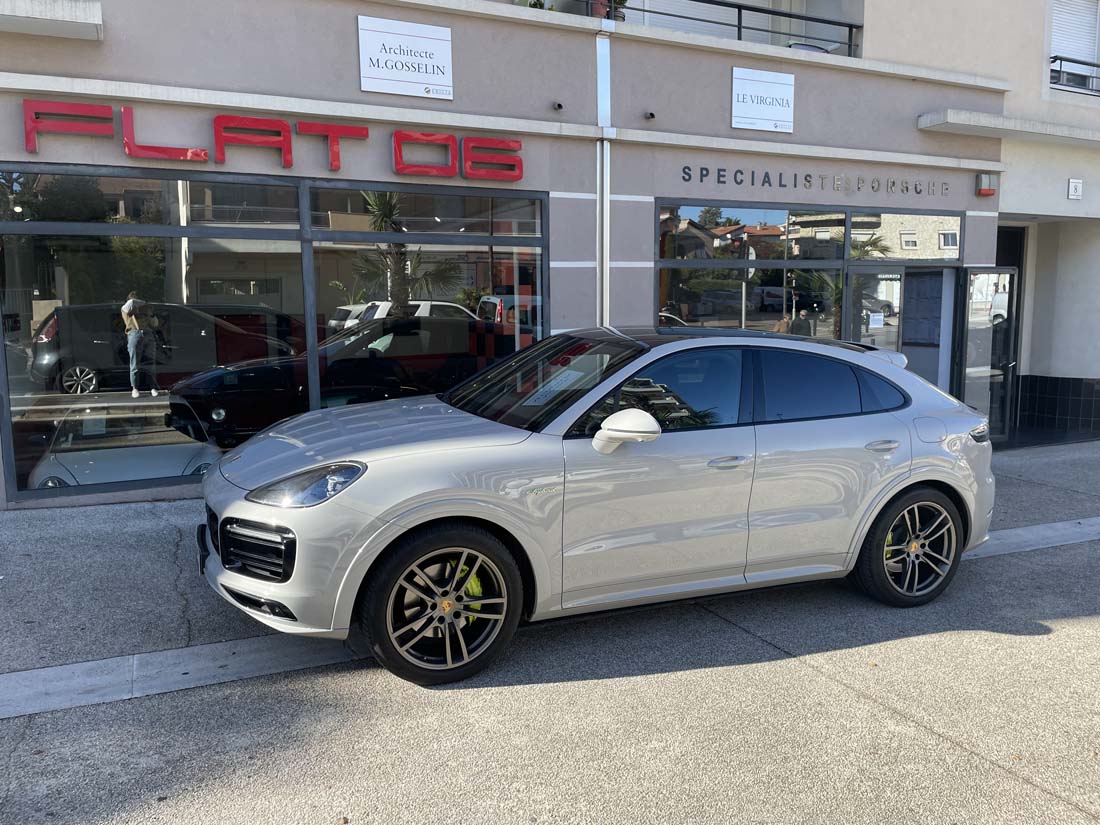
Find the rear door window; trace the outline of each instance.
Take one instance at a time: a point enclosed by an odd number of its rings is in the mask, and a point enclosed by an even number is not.
[[[788,350],[760,349],[759,354],[763,382],[762,423],[833,417],[858,414],[862,411],[859,383],[854,369],[847,364],[830,358]]]

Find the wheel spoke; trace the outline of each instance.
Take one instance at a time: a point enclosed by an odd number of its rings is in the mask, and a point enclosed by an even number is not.
[[[452,654],[450,636],[449,623],[445,623],[443,626],[443,632],[445,651],[445,657],[447,666],[450,667],[454,665]]]
[[[951,562],[946,558],[930,550],[925,550],[923,554],[926,558],[929,556],[946,565],[950,567]]]
[[[459,560],[455,567],[453,575],[450,582],[449,589],[456,594],[461,592],[457,587],[462,570],[465,564],[466,559],[469,554],[467,550],[463,550]]]
[[[474,576],[481,563],[481,558],[479,557],[474,562],[467,573],[462,579],[460,584],[456,584],[454,589],[456,593],[464,593],[465,590]]]
[[[930,542],[935,540],[946,533],[953,528],[950,519],[947,524],[940,528],[938,532],[933,535],[930,535],[925,538],[925,542]]]
[[[503,620],[506,611],[501,610],[501,612],[484,612],[477,610],[471,610],[463,608],[460,612],[460,614],[469,618],[480,618],[498,620]]]
[[[946,575],[946,570],[942,570],[935,564],[927,558],[921,556],[920,560],[929,565],[941,579]]]
[[[922,538],[928,534],[938,526],[943,520],[948,518],[947,513],[941,513],[937,519],[929,526],[925,528],[922,532]]]
[[[435,627],[435,624],[431,617],[427,617],[427,620],[425,624],[409,642],[399,646],[399,650],[406,651],[427,634],[431,630]]]
[[[462,661],[469,659],[469,653],[462,633],[462,629],[455,624],[454,629],[459,645],[460,653],[461,651]]]
[[[412,572],[429,586],[436,596],[442,595],[442,591],[430,577],[426,573],[422,571],[420,567],[414,565],[412,568]]]
[[[911,556],[906,556],[906,564],[905,577],[903,582],[902,589],[905,593],[909,591],[909,584],[910,576],[913,572],[915,568],[915,564],[913,562]],[[914,591],[916,588],[916,582],[914,582]]]
[[[435,604],[435,599],[431,594],[427,593],[414,583],[402,578],[398,583],[400,585],[412,592],[419,597],[430,604]]]
[[[421,614],[417,618],[400,628],[393,631],[393,635],[395,638],[400,636],[412,629],[426,618],[430,619],[432,614]]]
[[[917,519],[915,512],[915,506],[905,510],[903,514],[908,532],[908,536],[910,539],[917,535],[917,529],[915,529],[913,521]],[[914,513],[914,519],[909,518],[911,513]],[[918,521],[918,527],[919,525],[919,519]]]

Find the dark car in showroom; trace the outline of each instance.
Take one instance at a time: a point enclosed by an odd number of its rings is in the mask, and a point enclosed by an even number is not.
[[[443,392],[498,360],[535,341],[532,329],[527,327],[457,318],[393,317],[367,321],[326,340],[320,347],[318,362],[322,406],[331,407]],[[252,360],[207,370],[171,387],[166,424],[197,440],[210,440],[224,448],[231,448],[278,421],[309,409],[306,356]]]
[[[40,323],[31,340],[27,374],[38,386],[63,392],[79,394],[130,388],[127,342],[119,305],[105,303],[55,307]],[[155,376],[160,387],[167,387],[212,365],[248,359],[295,355],[296,349],[291,343],[271,335],[249,331],[194,306],[166,303],[148,303],[153,322],[150,332],[154,341],[149,353],[155,352]],[[256,327],[278,331],[278,326],[267,322],[267,315],[251,314],[266,319]],[[249,316],[244,307],[234,308],[239,314]]]

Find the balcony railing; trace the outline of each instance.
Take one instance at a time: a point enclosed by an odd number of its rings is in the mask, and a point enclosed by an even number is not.
[[[674,29],[713,34],[742,40],[786,46],[795,49],[822,53],[845,54],[850,57],[858,56],[861,24],[809,15],[770,9],[757,5],[719,0],[690,0],[673,5],[665,0],[575,0],[555,4],[559,10],[596,17],[661,26]],[[683,14],[685,4],[690,11]]]
[[[1100,94],[1100,63],[1075,59],[1059,55],[1055,55],[1050,58],[1051,67],[1050,72],[1050,82],[1052,86],[1068,91],[1096,95]]]

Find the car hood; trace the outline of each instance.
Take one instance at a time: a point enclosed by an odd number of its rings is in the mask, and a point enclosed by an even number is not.
[[[526,440],[529,432],[465,413],[429,395],[315,411],[294,417],[262,432],[225,456],[218,466],[224,477],[235,486],[250,490],[309,468],[331,462],[354,459],[365,463],[398,456],[468,447],[506,446]]]

